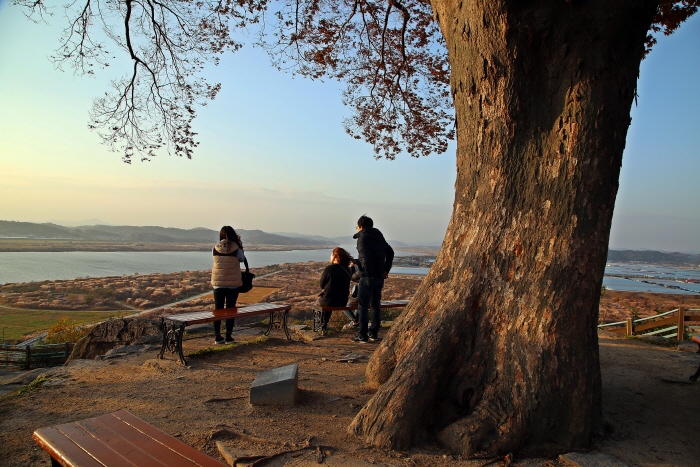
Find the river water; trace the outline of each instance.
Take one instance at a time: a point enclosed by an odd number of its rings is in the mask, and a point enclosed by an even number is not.
[[[90,252],[73,251],[69,252],[0,252],[0,284],[49,280],[60,280],[91,277],[118,276],[135,274],[166,273],[210,269],[212,265],[211,251],[122,252]],[[245,251],[250,267],[259,267],[277,264],[313,261],[329,261],[331,249],[314,250],[268,251]],[[397,274],[427,274],[428,268],[408,268],[396,267],[392,271]],[[415,255],[415,253],[396,251],[396,256]],[[356,248],[345,246],[349,252],[356,255]]]
[[[0,284],[22,282],[126,275],[135,274],[166,273],[193,270],[205,270],[212,267],[211,251],[139,252],[75,252],[0,252]],[[700,269],[685,269],[643,264],[610,263],[606,267],[606,275],[603,284],[611,290],[617,290],[688,294],[700,292],[700,283],[686,283],[681,280],[700,280]],[[275,264],[329,260],[331,249],[315,250],[267,251],[246,251],[250,267],[260,267]],[[421,268],[394,267],[391,273],[426,275],[429,269]],[[397,256],[410,255],[414,253],[396,251]],[[346,247],[352,254],[356,254],[354,247]]]

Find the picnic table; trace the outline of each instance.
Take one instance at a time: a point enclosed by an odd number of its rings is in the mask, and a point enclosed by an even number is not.
[[[74,467],[163,467],[167,466],[190,467],[224,467],[224,464],[191,447],[124,410],[120,410],[113,413],[91,418],[36,430],[33,434],[33,439],[46,451],[51,455],[51,466]]]
[[[178,354],[181,363],[186,364],[182,349],[183,335],[186,327],[191,325],[236,318],[240,318],[257,315],[269,314],[269,320],[268,327],[264,334],[268,335],[274,327],[280,328],[285,332],[287,339],[291,340],[287,325],[288,313],[291,309],[291,305],[267,303],[259,303],[252,305],[198,312],[186,313],[161,317],[161,328],[163,335],[162,346],[158,358],[162,359],[165,350]]]
[[[345,306],[337,307],[317,305],[313,305],[311,308],[313,312],[313,331],[321,330],[321,325],[322,315],[324,311],[329,311],[358,310],[358,302],[350,302]],[[396,308],[405,307],[409,302],[409,300],[393,300],[391,301],[381,301],[380,308]]]

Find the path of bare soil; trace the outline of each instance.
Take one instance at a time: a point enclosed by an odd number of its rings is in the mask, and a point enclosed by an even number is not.
[[[35,429],[111,412],[123,408],[188,444],[222,461],[215,442],[220,440],[236,455],[270,454],[313,437],[311,443],[323,445],[326,465],[347,466],[384,465],[397,466],[485,466],[485,460],[465,460],[451,456],[438,446],[423,446],[407,452],[388,452],[369,446],[345,432],[352,419],[373,392],[363,384],[366,359],[353,363],[338,363],[337,359],[352,352],[371,353],[376,344],[352,344],[349,330],[310,342],[281,340],[280,333],[266,340],[250,337],[251,344],[223,348],[210,354],[190,357],[187,368],[180,366],[172,356],[157,361],[157,346],[127,357],[98,361],[77,360],[72,366],[34,372],[23,377],[27,383],[42,372],[50,374],[49,379],[36,390],[16,395],[16,391],[0,396],[0,464],[8,467],[50,465],[48,455],[32,441],[31,434]],[[635,467],[700,466],[700,414],[698,410],[700,384],[672,384],[661,382],[660,377],[674,376],[685,379],[698,368],[700,355],[652,345],[637,340],[600,336],[606,433],[594,441],[594,447]],[[248,402],[248,390],[257,372],[293,363],[299,364],[301,398],[295,407],[253,407]],[[316,452],[306,452],[299,456],[282,458],[270,465],[316,465]],[[515,466],[563,466],[558,459],[515,459]],[[207,334],[185,341],[186,352],[211,346],[211,334]],[[0,383],[6,383],[17,375],[0,374]],[[256,442],[257,437],[271,442]]]

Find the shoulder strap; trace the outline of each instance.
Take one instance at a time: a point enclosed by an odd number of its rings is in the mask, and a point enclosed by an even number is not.
[[[247,257],[245,257],[244,262],[246,269],[246,273],[250,272],[249,271],[249,267],[247,259]],[[243,248],[240,248],[242,252],[244,252]]]

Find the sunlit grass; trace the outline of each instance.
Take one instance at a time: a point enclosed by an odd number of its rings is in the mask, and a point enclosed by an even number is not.
[[[0,339],[3,334],[5,342],[13,342],[22,340],[25,335],[38,331],[46,331],[53,325],[62,318],[66,318],[79,324],[91,324],[110,319],[124,316],[130,314],[134,314],[133,310],[95,312],[79,312],[64,310],[32,310],[9,308],[0,308]]]

